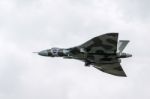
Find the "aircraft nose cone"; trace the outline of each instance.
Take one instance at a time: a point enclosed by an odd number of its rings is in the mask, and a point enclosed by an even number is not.
[[[48,56],[48,51],[46,50],[42,50],[44,51],[40,51],[38,54],[42,56]]]

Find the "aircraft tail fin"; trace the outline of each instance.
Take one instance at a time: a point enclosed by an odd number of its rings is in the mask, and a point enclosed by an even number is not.
[[[125,48],[129,42],[129,40],[119,40],[117,48],[117,52],[120,53],[122,53]]]

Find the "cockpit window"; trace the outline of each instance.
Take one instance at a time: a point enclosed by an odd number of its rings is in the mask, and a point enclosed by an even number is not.
[[[58,48],[53,48],[52,47],[51,52],[53,56],[58,56],[58,53],[60,49]]]

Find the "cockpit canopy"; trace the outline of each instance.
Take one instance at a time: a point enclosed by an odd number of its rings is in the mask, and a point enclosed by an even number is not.
[[[53,47],[55,48],[51,48],[51,54],[54,56],[58,56],[58,51],[59,53],[60,48]]]

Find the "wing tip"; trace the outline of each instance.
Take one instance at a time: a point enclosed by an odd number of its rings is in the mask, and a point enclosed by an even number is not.
[[[115,75],[118,76],[123,77],[127,77],[127,75],[125,73],[121,75]]]
[[[105,35],[110,35],[115,36],[113,35],[118,36],[120,34],[116,32],[108,32],[110,33],[106,33],[103,35],[107,34]]]

